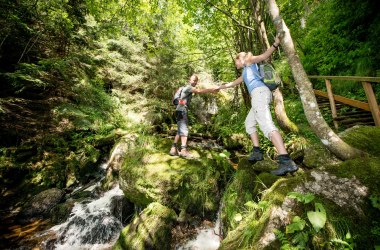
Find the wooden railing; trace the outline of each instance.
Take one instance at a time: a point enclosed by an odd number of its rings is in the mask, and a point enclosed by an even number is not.
[[[371,112],[374,121],[376,126],[380,126],[380,108],[377,103],[376,97],[372,87],[372,83],[376,84],[380,82],[380,77],[368,77],[346,76],[309,76],[309,78],[314,79],[324,79],[326,85],[327,93],[319,90],[314,90],[314,94],[325,97],[329,99],[332,115],[334,122],[334,126],[338,129],[338,125],[336,120],[337,116],[335,101],[339,102]],[[361,82],[367,97],[368,103],[351,99],[341,96],[333,94],[333,92],[331,84],[331,80],[352,81]]]

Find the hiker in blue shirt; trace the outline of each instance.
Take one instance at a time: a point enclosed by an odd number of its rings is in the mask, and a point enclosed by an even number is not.
[[[245,121],[246,132],[249,134],[253,144],[253,152],[248,158],[249,161],[254,162],[263,160],[263,155],[259,146],[259,139],[256,127],[258,124],[264,135],[273,143],[278,152],[279,168],[271,172],[272,174],[279,175],[285,175],[289,172],[294,172],[299,169],[290,157],[287,152],[281,135],[273,122],[270,110],[270,104],[272,100],[272,93],[264,83],[260,77],[258,72],[257,63],[265,60],[270,57],[280,44],[279,36],[276,36],[275,41],[269,49],[262,54],[256,56],[251,53],[241,52],[236,55],[235,60],[235,65],[237,69],[244,68],[241,76],[235,80],[226,84],[219,86],[219,89],[223,89],[233,87],[243,82],[245,83],[250,94],[251,100],[251,108]]]
[[[174,141],[171,147],[169,154],[173,156],[178,155],[185,158],[191,158],[192,156],[187,149],[188,129],[188,109],[190,105],[193,93],[203,94],[204,93],[215,93],[219,91],[218,88],[200,89],[195,88],[198,82],[198,75],[192,75],[189,80],[189,84],[181,88],[179,100],[175,110],[176,116],[178,129],[177,134],[174,139]],[[180,138],[181,140],[181,146],[178,151],[177,144]]]

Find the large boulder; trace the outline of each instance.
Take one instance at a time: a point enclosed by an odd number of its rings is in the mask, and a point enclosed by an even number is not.
[[[49,216],[51,209],[55,207],[61,200],[64,196],[65,192],[61,190],[56,188],[52,188],[41,192],[33,197],[25,204],[20,212],[17,217],[18,221],[22,223],[28,222],[32,221],[36,219],[41,219],[45,218],[45,219]]]
[[[322,167],[328,165],[337,164],[341,161],[335,156],[324,146],[320,144],[313,144],[306,147],[305,146],[304,153],[303,163],[306,167],[311,168],[317,168]]]
[[[327,249],[338,249],[354,245],[360,249],[372,249],[380,244],[378,230],[380,223],[378,202],[380,195],[380,160],[379,156],[380,129],[373,127],[357,127],[347,131],[341,135],[347,143],[368,153],[366,157],[343,161],[338,160],[321,146],[315,145],[306,150],[304,164],[313,170],[298,171],[295,177],[268,178],[269,174],[261,173],[255,177],[256,186],[253,190],[252,199],[242,206],[237,202],[230,205],[222,211],[222,217],[229,218],[229,229],[225,236],[220,249],[279,249],[283,246],[301,248],[318,248],[322,246]],[[251,185],[235,184],[236,181],[243,182],[244,180],[237,175],[227,188],[229,197],[237,197],[242,194],[249,194],[252,189]],[[322,228],[317,230],[314,226],[321,222]],[[306,202],[310,195],[314,197],[312,201]],[[228,216],[232,214],[239,214],[239,216]],[[267,186],[266,190],[259,186]],[[256,170],[261,166],[257,165]]]
[[[137,153],[127,158],[126,159],[120,172],[120,186],[126,197],[134,203],[140,206],[145,206],[153,202],[158,202],[177,211],[184,210],[189,213],[204,216],[215,216],[218,207],[219,193],[218,182],[220,174],[215,167],[216,163],[206,157],[201,157],[194,151],[192,153],[198,158],[194,159],[186,159],[170,156],[166,153],[160,152],[145,153],[139,156]]]
[[[131,249],[129,250],[140,249],[170,249],[171,245],[171,234],[172,226],[175,221],[177,216],[174,211],[158,203],[152,203],[139,214],[135,216],[131,223],[123,229],[116,243],[113,248],[115,250],[123,249],[124,250]]]

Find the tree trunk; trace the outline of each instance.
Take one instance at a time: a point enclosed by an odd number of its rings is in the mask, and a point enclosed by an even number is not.
[[[280,128],[285,131],[290,132],[298,133],[299,131],[297,125],[292,122],[288,117],[285,108],[283,100],[283,96],[281,91],[278,87],[274,92],[273,90],[274,110],[276,118],[276,119]]]
[[[306,117],[312,129],[321,140],[324,145],[334,154],[338,157],[344,160],[359,157],[365,154],[361,151],[352,147],[343,141],[328,125],[322,116],[317,103],[313,90],[312,85],[295,50],[295,48],[291,37],[290,32],[285,23],[279,14],[279,9],[275,0],[267,0],[268,11],[278,33],[282,34],[281,44],[287,57],[289,63],[300,95]]]
[[[279,88],[273,92],[274,108],[275,116],[279,126],[283,130],[289,132],[293,132],[298,133],[298,127],[287,117],[286,110],[284,105],[282,93]],[[264,20],[261,14],[262,7],[261,5],[261,1],[251,0],[249,1],[252,11],[254,20],[257,24],[257,32],[259,40],[262,45],[262,49],[261,53],[265,52],[271,46],[269,42],[265,25]],[[271,60],[271,57],[268,59]]]

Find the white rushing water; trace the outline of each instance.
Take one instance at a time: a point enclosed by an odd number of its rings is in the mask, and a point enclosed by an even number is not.
[[[218,217],[213,228],[210,228],[198,229],[198,232],[197,237],[193,240],[188,241],[184,246],[177,247],[176,249],[179,250],[215,250],[219,248],[220,244],[220,219],[219,215],[220,213],[218,211]]]
[[[101,197],[88,203],[75,203],[70,215],[70,218],[64,223],[53,227],[51,230],[55,231],[57,235],[57,241],[53,249],[68,249],[72,250],[87,249],[110,249],[117,239],[123,227],[119,219],[114,216],[111,211],[112,207],[111,205],[113,197],[123,195],[123,191],[117,186],[106,193]]]

